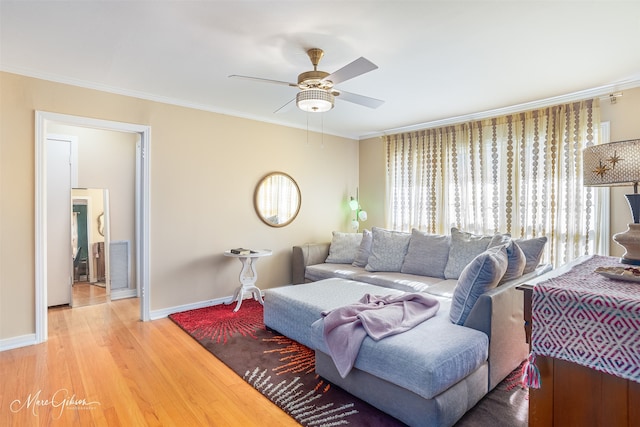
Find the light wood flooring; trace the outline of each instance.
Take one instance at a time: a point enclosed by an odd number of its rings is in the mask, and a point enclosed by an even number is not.
[[[72,287],[72,297],[73,307],[79,307],[96,304],[102,304],[110,300],[106,294],[106,289],[107,288],[86,282],[75,282]]]
[[[139,321],[139,303],[137,299],[127,299],[79,308],[55,308],[49,310],[49,338],[46,343],[0,352],[0,426],[265,426],[295,426],[296,422],[249,385],[168,319],[145,322]]]

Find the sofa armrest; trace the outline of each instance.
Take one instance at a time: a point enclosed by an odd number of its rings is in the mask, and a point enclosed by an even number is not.
[[[306,266],[311,265],[324,263],[329,254],[330,242],[326,242],[322,243],[309,243],[301,245],[293,246],[292,251],[292,284],[298,284],[305,283],[305,272]]]
[[[518,366],[528,356],[529,346],[526,341],[524,325],[524,295],[522,291],[516,289],[518,285],[551,270],[551,265],[541,265],[535,271],[521,277],[505,283],[481,295],[471,311],[464,325],[485,333],[489,338],[489,391],[493,388]]]

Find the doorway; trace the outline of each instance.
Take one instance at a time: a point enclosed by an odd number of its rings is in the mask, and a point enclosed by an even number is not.
[[[46,341],[48,333],[47,314],[47,257],[48,253],[47,240],[47,195],[48,183],[46,178],[47,128],[56,123],[80,127],[125,132],[135,135],[137,139],[135,153],[135,232],[134,236],[135,248],[135,281],[138,285],[132,296],[140,296],[140,318],[144,321],[149,320],[150,316],[148,282],[149,284],[149,173],[150,159],[148,154],[150,147],[150,130],[148,126],[118,122],[114,122],[60,114],[36,111],[36,154],[35,158],[36,186],[36,255],[36,343]]]

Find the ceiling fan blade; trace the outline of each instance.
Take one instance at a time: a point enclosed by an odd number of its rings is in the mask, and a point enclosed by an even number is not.
[[[379,67],[363,57],[359,58],[324,78],[323,80],[330,80],[335,85],[378,68]]]
[[[288,111],[291,109],[294,104],[291,103],[297,98],[294,97],[286,103],[273,112],[275,114]]]
[[[237,78],[256,81],[258,82],[262,82],[271,83],[289,86],[296,87],[298,87],[298,85],[294,83],[292,83],[281,81],[269,79],[255,77],[239,75],[230,75],[227,77],[232,78]]]
[[[339,95],[335,98],[365,106],[374,109],[380,107],[385,101],[361,95],[355,94],[350,92],[339,90]]]

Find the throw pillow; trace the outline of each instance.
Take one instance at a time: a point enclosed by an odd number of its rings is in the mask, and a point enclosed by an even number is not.
[[[477,300],[484,292],[496,287],[506,271],[508,263],[508,259],[505,245],[488,249],[473,259],[471,263],[465,267],[454,290],[450,312],[450,321],[459,325],[463,325]]]
[[[451,243],[447,263],[444,274],[445,279],[458,279],[466,266],[478,255],[487,249],[491,245],[496,245],[502,243],[504,239],[509,235],[499,235],[491,236],[477,235],[467,232],[463,232],[454,227],[451,230]]]
[[[449,236],[429,234],[413,228],[407,252],[400,271],[403,273],[413,274],[431,277],[444,278],[444,272],[449,255],[449,248],[451,240]]]
[[[519,239],[515,240],[516,244],[522,249],[526,259],[526,264],[523,273],[524,275],[533,271],[539,264],[543,254],[545,246],[547,242],[547,237],[543,235],[543,237],[527,239]]]
[[[526,260],[525,255],[521,248],[511,239],[505,246],[508,259],[508,264],[507,269],[500,283],[500,284],[518,278],[522,276],[526,265]]]
[[[372,240],[372,234],[370,230],[365,229],[363,232],[363,236],[360,245],[356,251],[355,258],[352,265],[356,267],[361,267],[363,268],[367,265],[371,250]]]
[[[399,272],[406,254],[411,234],[403,232],[391,231],[376,227],[372,227],[372,240],[371,253],[368,259],[368,262],[365,268],[368,271],[390,271]]]
[[[363,235],[360,233],[346,233],[334,231],[332,241],[329,250],[329,254],[325,261],[327,263],[351,264],[355,258],[356,252],[361,242]]]

